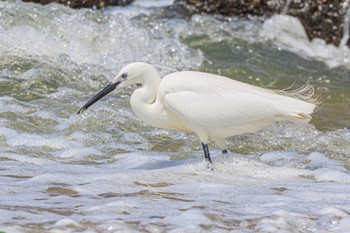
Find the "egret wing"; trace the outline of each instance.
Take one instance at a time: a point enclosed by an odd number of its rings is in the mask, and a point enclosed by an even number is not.
[[[228,127],[240,125],[246,125],[253,123],[257,125],[280,120],[300,121],[307,122],[312,118],[309,114],[313,112],[315,105],[299,99],[279,94],[272,90],[265,89],[212,74],[188,71],[184,72],[174,73],[165,77],[159,88],[159,99],[163,100],[166,107],[184,122],[193,124],[200,125],[206,128],[210,127],[213,128]]]
[[[228,127],[234,125],[242,125],[250,122],[254,122],[268,118],[272,118],[276,115],[280,114],[279,110],[274,106],[272,101],[266,98],[249,93],[240,92],[238,93],[225,93],[212,95],[208,94],[198,93],[190,91],[182,91],[175,93],[167,94],[164,99],[165,106],[177,116],[184,121],[188,122],[190,124],[195,124],[207,127]]]

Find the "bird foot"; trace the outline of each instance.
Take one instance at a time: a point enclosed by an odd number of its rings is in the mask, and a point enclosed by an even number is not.
[[[206,169],[209,171],[213,171],[214,170],[212,164],[213,163],[207,162]]]

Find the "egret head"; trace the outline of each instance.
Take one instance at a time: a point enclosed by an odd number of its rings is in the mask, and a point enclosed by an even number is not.
[[[116,89],[120,89],[127,86],[134,84],[141,84],[145,81],[143,79],[145,74],[146,74],[152,70],[155,70],[152,65],[146,63],[140,62],[135,62],[127,65],[119,71],[119,72],[116,76],[112,81],[111,83],[119,83]]]
[[[94,96],[79,110],[77,114],[80,114],[106,95],[114,90],[123,88],[132,84],[140,83],[142,84],[144,80],[143,81],[144,74],[152,70],[152,69],[155,70],[152,65],[145,63],[140,62],[136,62],[134,63],[128,64],[128,65],[121,69],[114,79],[103,89]]]

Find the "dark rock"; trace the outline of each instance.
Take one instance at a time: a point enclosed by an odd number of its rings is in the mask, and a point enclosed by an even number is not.
[[[320,0],[315,1],[300,1],[300,3],[296,3],[296,1],[292,1],[289,7],[287,14],[297,17],[303,25],[309,38],[320,38],[325,39],[326,43],[330,43],[334,44],[338,46],[343,36],[344,21],[347,8],[345,8],[347,0],[334,1]]]
[[[324,39],[327,43],[331,43],[338,46],[343,36],[344,21],[348,6],[348,0],[330,1],[332,0],[221,0],[217,1],[213,0],[175,0],[174,5],[186,6],[188,10],[193,14],[203,13],[210,14],[221,15],[226,17],[230,17],[234,16],[239,17],[244,17],[259,16],[268,17],[274,14],[287,14],[299,18],[305,29],[309,39],[318,38]],[[348,40],[348,46],[350,43]]]
[[[48,4],[52,2],[54,2],[68,6],[74,8],[84,8],[86,7],[91,8],[89,7],[96,8],[102,8],[109,5],[114,6],[124,6],[129,4],[134,1],[132,0],[22,0],[25,2],[30,2],[39,3],[43,5]]]
[[[209,0],[200,1],[192,0],[175,0],[174,5],[186,5],[194,13],[199,13],[218,14],[229,17],[234,16],[245,17],[251,15],[263,16],[264,15],[270,15],[281,11],[286,4],[284,0],[246,0],[248,1],[240,0],[223,0],[219,1]]]

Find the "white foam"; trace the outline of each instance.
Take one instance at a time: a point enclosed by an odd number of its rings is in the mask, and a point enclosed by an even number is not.
[[[69,226],[82,227],[82,225],[75,221],[71,219],[67,218],[64,218],[58,221],[53,225],[58,226]]]
[[[245,156],[233,154],[229,154],[224,156],[220,156],[214,159],[215,163],[214,167],[215,171],[221,173],[234,175],[242,177],[259,179],[284,180],[292,180],[299,179],[300,176],[305,176],[309,174],[309,171],[291,167],[287,169],[286,167],[282,166],[271,166],[267,164],[260,162],[255,159],[248,156]]]
[[[24,106],[24,104],[22,103],[20,103],[13,98],[11,97],[6,96],[2,96],[1,98],[0,96],[0,113],[11,112],[22,113],[22,114],[27,112],[31,109],[28,107]]]
[[[22,133],[20,134],[14,135],[10,137],[7,139],[7,143],[11,146],[18,146],[39,147],[46,147],[54,149],[61,149],[79,145],[80,144],[72,141],[67,141],[63,138],[60,138],[56,136],[45,136],[36,134],[26,133]]]
[[[45,158],[39,158],[26,155],[14,153],[5,152],[1,153],[1,159],[7,159],[16,161],[20,162],[33,164],[38,165],[46,165],[51,164],[54,162],[49,159]]]
[[[203,212],[198,210],[193,209],[191,210],[183,211],[181,214],[172,216],[168,216],[162,220],[164,221],[164,222],[172,225],[174,227],[169,232],[175,233],[186,232],[190,233],[191,232],[197,232],[202,230],[201,224],[202,225],[210,225],[212,222],[205,216],[204,216]]]
[[[309,159],[308,165],[308,169],[328,168],[332,170],[341,171],[343,172],[347,170],[338,162],[338,161],[327,158],[324,154],[316,152],[314,152],[307,156],[308,161]]]
[[[18,133],[14,130],[10,128],[4,127],[0,127],[0,134],[5,137],[7,138],[11,138],[17,135]]]
[[[129,62],[137,60],[160,64],[172,67],[177,67],[177,61],[182,60],[184,64],[188,67],[199,65],[203,61],[203,56],[197,51],[189,48],[178,41],[178,39],[168,35],[166,28],[159,28],[159,34],[155,35],[150,31],[133,23],[129,15],[120,14],[121,9],[115,8],[115,14],[111,9],[106,11],[105,15],[98,12],[94,12],[84,9],[77,11],[72,11],[64,8],[64,6],[50,5],[46,7],[35,6],[37,17],[31,17],[32,23],[26,24],[21,21],[17,21],[13,24],[7,23],[11,21],[8,17],[6,21],[0,19],[0,27],[4,28],[0,32],[0,51],[4,54],[8,54],[22,56],[46,56],[53,60],[59,61],[60,54],[66,54],[73,62],[81,64],[85,63],[101,65],[113,69],[119,68]],[[10,12],[15,10],[18,18],[23,13],[27,18],[27,12],[32,12],[33,5],[20,3],[21,10],[16,10],[16,3],[6,2],[0,2],[0,8]],[[164,54],[171,55],[171,59],[160,56],[158,52],[161,50]],[[50,12],[55,13],[57,10],[61,13],[53,17],[49,16]]]
[[[169,6],[173,4],[173,0],[137,0],[132,2],[132,5],[140,7],[162,7]]]
[[[318,182],[330,182],[349,183],[350,185],[350,174],[339,171],[327,169],[325,168],[320,168],[322,169],[317,169],[317,170],[313,172],[313,174],[315,178]]]
[[[350,227],[350,217],[348,216],[340,220],[339,224],[335,229],[336,232],[345,232],[349,231]]]
[[[66,159],[70,158],[74,160],[81,159],[82,159],[85,157],[93,155],[95,156],[99,156],[103,155],[97,148],[93,147],[77,147],[73,148],[68,148],[62,151],[56,153],[56,155],[57,157]]]
[[[326,215],[339,217],[343,218],[349,216],[349,214],[339,208],[331,207],[327,207],[320,210],[320,214],[322,215]]]
[[[291,51],[305,58],[320,60],[326,63],[328,66],[333,67],[344,65],[350,68],[350,50],[348,46],[344,45],[337,47],[331,44],[326,44],[324,40],[316,38],[310,41],[307,36],[305,30],[299,20],[294,17],[286,15],[275,15],[268,19],[264,23],[260,35],[268,40],[272,41],[285,50]]]
[[[141,225],[150,225],[149,228],[174,232],[184,232],[203,231],[207,226],[211,229],[219,226],[230,229],[226,224],[233,219],[239,223],[236,229],[244,231],[252,228],[257,231],[271,231],[288,232],[298,230],[326,229],[329,220],[335,217],[345,219],[338,224],[334,224],[333,229],[344,229],[347,225],[347,206],[342,209],[336,206],[348,201],[348,185],[335,182],[315,181],[298,177],[299,173],[312,174],[316,170],[296,169],[287,164],[269,165],[275,158],[284,157],[282,153],[269,153],[262,156],[266,164],[251,156],[230,155],[214,157],[214,171],[207,171],[201,158],[190,159],[179,162],[169,160],[171,154],[165,153],[138,152],[115,155],[115,162],[109,164],[93,165],[62,164],[58,162],[42,166],[40,170],[31,169],[32,178],[21,181],[21,186],[44,190],[53,185],[66,184],[65,188],[72,190],[80,196],[73,199],[72,203],[81,204],[79,211],[85,214],[81,217],[73,215],[68,218],[58,218],[53,229],[64,228],[70,229],[84,225],[83,219],[101,222],[99,226],[112,229],[126,229],[130,227],[127,222],[130,218],[141,220]],[[66,200],[65,195],[52,198],[53,203]],[[327,163],[322,156],[312,156],[314,160],[319,159]],[[12,165],[12,173],[20,168]],[[20,169],[27,169],[25,160]],[[117,222],[112,219],[124,219]],[[301,157],[292,155],[293,159]],[[267,170],[271,173],[266,176]],[[284,170],[285,174],[279,174]]]

